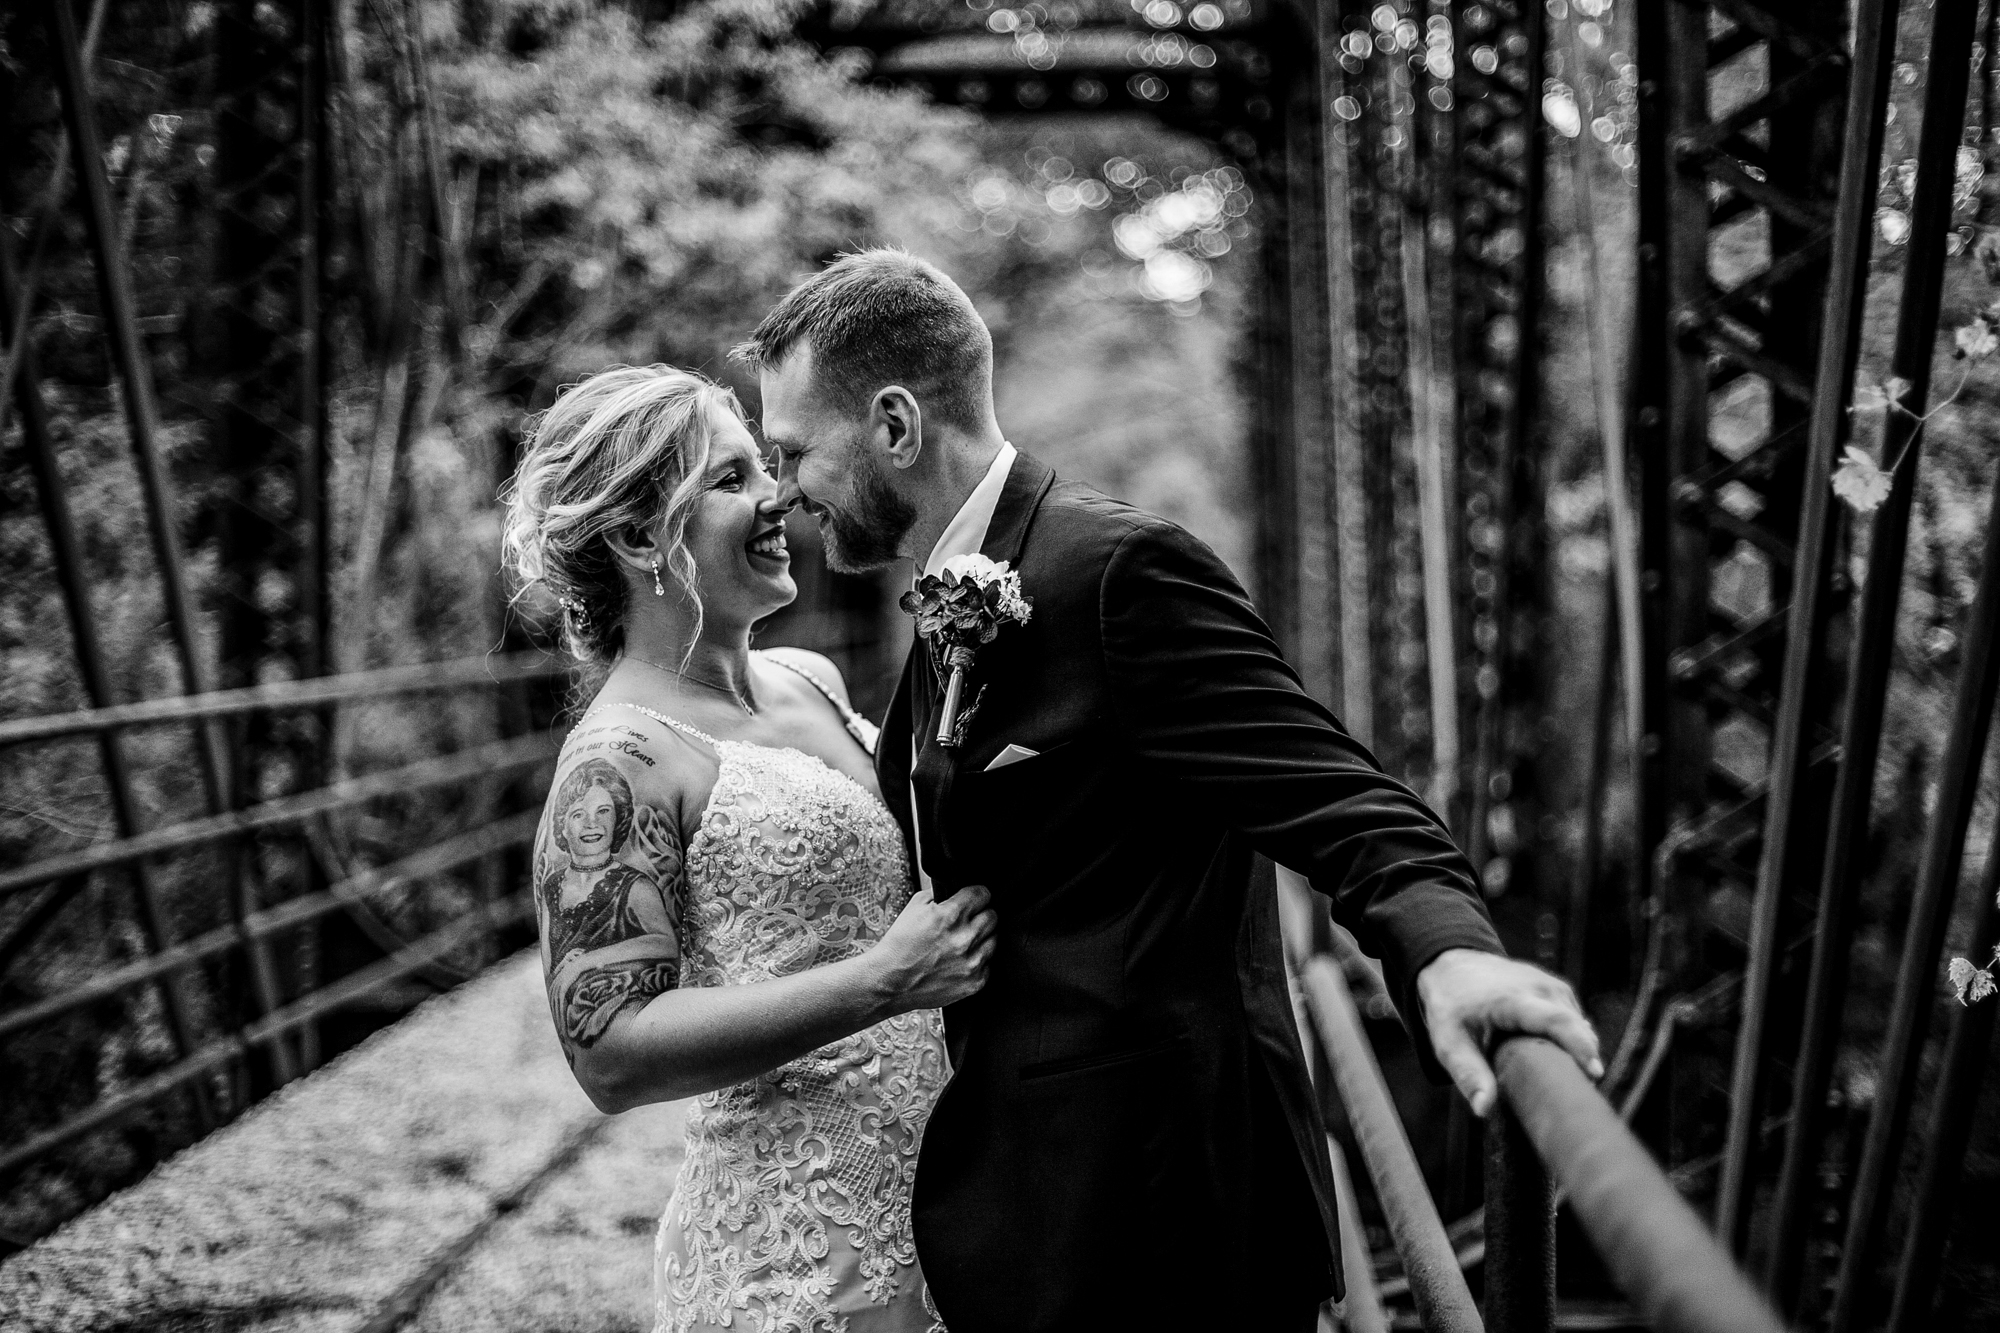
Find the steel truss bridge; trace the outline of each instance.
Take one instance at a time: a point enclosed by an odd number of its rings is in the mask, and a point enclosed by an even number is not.
[[[1477,1270],[1486,1327],[1926,1328],[1997,1003],[1954,1010],[1948,1033],[1928,1032],[1999,677],[2000,523],[1964,624],[1955,702],[1871,1106],[1844,1105],[1832,1081],[1931,381],[1979,3],[1660,0],[1612,18],[1609,0],[1074,0],[1016,8],[890,1],[814,13],[806,33],[883,81],[991,115],[1144,113],[1220,146],[1253,179],[1263,206],[1252,365],[1261,602],[1305,680],[1392,769],[1423,785],[1488,881],[1558,923],[1537,947],[1582,990],[1633,996],[1601,1096],[1543,1043],[1511,1041],[1498,1052],[1504,1108],[1483,1135],[1460,1118],[1442,1219],[1384,1090],[1331,939],[1308,929],[1294,939],[1305,1021],[1317,1032],[1348,1217],[1359,1216],[1347,1154],[1357,1154],[1393,1235],[1395,1254],[1350,1253],[1350,1326],[1390,1328],[1399,1300],[1428,1328],[1481,1327],[1463,1269]],[[328,12],[320,0],[234,0],[220,7],[214,173],[226,256],[225,401],[211,440],[232,498],[215,539],[224,580],[215,645],[200,642],[165,477],[153,368],[163,336],[141,320],[104,151],[127,108],[95,97],[94,47],[120,0],[26,0],[14,30],[37,32],[61,106],[64,148],[38,198],[6,201],[26,230],[0,229],[7,447],[26,459],[60,580],[86,711],[0,721],[0,749],[85,741],[99,752],[116,836],[0,872],[0,978],[100,879],[135,902],[144,952],[116,970],[0,1008],[0,1042],[57,1032],[66,1014],[145,998],[163,1013],[176,1056],[144,1083],[65,1109],[0,1149],[0,1175],[15,1182],[141,1109],[177,1099],[206,1127],[315,1065],[320,1022],[526,919],[520,851],[531,835],[532,776],[552,755],[527,689],[557,671],[536,655],[335,675],[328,639],[326,259],[339,186],[327,140]],[[1551,636],[1544,345],[1551,173],[1566,173],[1583,250],[1611,564],[1580,873],[1561,883],[1545,837]],[[181,677],[179,694],[134,702],[115,697],[69,505],[36,341],[48,235],[80,221],[94,261],[96,328],[121,404]],[[1831,479],[1848,436],[1900,24],[1927,45],[1886,425],[1887,499],[1863,517],[1836,506]],[[325,748],[341,710],[374,699],[480,686],[495,692],[490,743],[361,777],[332,771]],[[474,827],[393,864],[342,875],[312,848],[330,818],[416,789],[483,791]],[[475,867],[479,894],[460,918],[335,966],[301,967],[295,940],[398,884]],[[207,813],[175,825],[141,826],[125,752],[134,734],[165,728],[184,739]],[[1555,1301],[1557,1189],[1630,1306],[1595,1323]],[[173,938],[152,882],[160,865],[210,855],[229,920],[196,938]],[[1621,304],[1604,278],[1604,151],[1637,195],[1636,296]],[[1603,788],[1624,764],[1638,809],[1631,874],[1606,874]],[[1994,856],[1982,886],[1974,956],[1999,943]],[[1936,1091],[1919,1106],[1917,1072],[1932,1035],[1944,1046]],[[1632,963],[1591,943],[1630,927]]]

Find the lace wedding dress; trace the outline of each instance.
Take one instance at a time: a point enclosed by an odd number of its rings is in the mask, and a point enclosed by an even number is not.
[[[900,1015],[748,1081],[695,1099],[687,1118],[687,1153],[656,1242],[657,1333],[726,1329],[758,1333],[943,1333],[916,1260],[911,1221],[911,1194],[923,1129],[948,1073],[940,1014],[928,1009]],[[911,894],[911,876],[901,832],[881,801],[848,777],[802,751],[719,740],[651,710],[628,705],[710,747],[719,765],[714,790],[686,854],[680,986],[744,985],[822,965],[865,952],[886,932]],[[856,737],[872,751],[873,727],[835,700]]]

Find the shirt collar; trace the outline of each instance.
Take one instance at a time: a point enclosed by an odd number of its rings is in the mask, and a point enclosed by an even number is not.
[[[1009,441],[1004,443],[986,473],[941,535],[920,572],[926,576],[939,576],[945,562],[953,556],[978,553],[984,544],[1017,452]]]

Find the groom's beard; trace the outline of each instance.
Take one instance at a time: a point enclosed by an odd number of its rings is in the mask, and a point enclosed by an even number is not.
[[[828,509],[822,526],[825,559],[830,568],[840,573],[859,574],[884,568],[899,558],[899,546],[917,516],[915,506],[870,468],[857,478],[850,509]]]

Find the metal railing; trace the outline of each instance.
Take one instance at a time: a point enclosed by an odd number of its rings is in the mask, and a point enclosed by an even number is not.
[[[1784,1326],[1614,1109],[1565,1052],[1543,1039],[1518,1037],[1503,1041],[1492,1054],[1500,1095],[1486,1129],[1487,1151],[1483,1246],[1455,1246],[1434,1204],[1361,1022],[1341,962],[1325,948],[1325,933],[1288,930],[1290,961],[1327,1073],[1381,1207],[1423,1327],[1436,1333],[1539,1333],[1556,1327],[1556,1207],[1566,1202],[1640,1322],[1666,1333],[1780,1333]],[[1355,1261],[1358,1211],[1350,1184],[1340,1198],[1350,1327],[1386,1327],[1373,1263]],[[1309,892],[1296,876],[1280,873],[1289,926],[1318,921]],[[1483,1264],[1484,1310],[1474,1301],[1461,1265]],[[1347,1180],[1341,1145],[1332,1141],[1338,1183]]]
[[[230,921],[179,942],[149,930],[143,956],[0,1012],[0,1045],[23,1040],[68,1017],[149,986],[173,1012],[227,1013],[227,1005],[189,1006],[181,990],[202,970],[235,959],[259,978],[253,1010],[230,1021],[189,1024],[176,1034],[175,1057],[165,1066],[0,1148],[0,1182],[66,1145],[176,1095],[192,1092],[203,1109],[203,1125],[215,1118],[214,1078],[260,1053],[269,1058],[273,1084],[282,1084],[314,1063],[286,1043],[338,1010],[378,999],[412,976],[454,978],[448,956],[531,917],[531,896],[519,887],[492,882],[480,901],[451,920],[410,939],[385,928],[373,911],[393,890],[479,864],[530,844],[538,818],[533,810],[504,814],[445,836],[384,866],[354,870],[325,855],[324,822],[332,816],[410,794],[510,780],[554,759],[554,736],[531,734],[497,740],[291,794],[115,836],[0,871],[0,904],[39,889],[44,897],[13,917],[7,956],[13,958],[99,874],[127,871],[143,899],[157,892],[149,873],[164,861],[274,835],[302,841],[326,885],[249,911],[234,901]],[[540,655],[524,654],[401,667],[238,690],[218,691],[0,722],[0,750],[85,736],[101,742],[128,730],[280,712],[321,711],[400,696],[509,686],[562,675],[564,666]],[[385,955],[335,978],[302,972],[287,989],[271,971],[275,946],[340,913],[347,913]],[[168,915],[157,900],[140,904],[153,921],[164,924]]]
[[[1436,1333],[1476,1333],[1482,1327],[1478,1311],[1367,1038],[1338,961],[1324,952],[1305,959],[1297,971],[1308,1010],[1324,1051],[1329,1078],[1347,1114],[1362,1163],[1373,1185],[1425,1329]],[[1370,1285],[1371,1273],[1348,1273],[1349,1285]],[[1342,1229],[1358,1229],[1358,1218],[1351,1213],[1341,1220]]]

